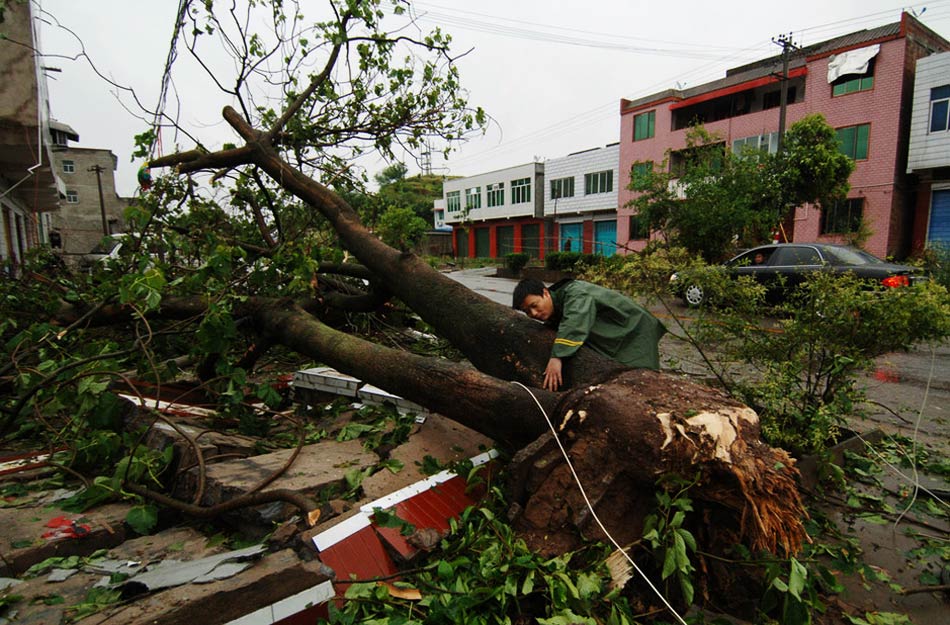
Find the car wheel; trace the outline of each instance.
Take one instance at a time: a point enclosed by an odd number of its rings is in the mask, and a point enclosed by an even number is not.
[[[700,306],[704,300],[704,293],[702,287],[696,284],[690,284],[683,290],[683,298],[687,305],[694,307]]]

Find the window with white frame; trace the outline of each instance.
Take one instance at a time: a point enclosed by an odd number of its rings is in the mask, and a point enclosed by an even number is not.
[[[530,178],[511,180],[511,203],[516,204],[530,202],[531,200],[531,182]]]
[[[481,187],[465,188],[465,206],[466,210],[481,209]]]
[[[947,131],[950,127],[950,92],[950,85],[945,85],[931,89],[931,108],[930,133],[936,132]]]
[[[62,160],[62,169],[63,173],[75,173],[75,162],[72,160]]]
[[[550,185],[551,199],[574,197],[574,177],[564,177],[566,178],[555,179],[550,181]]]
[[[503,181],[498,183],[490,184],[486,186],[487,202],[488,207],[504,206],[504,185]]]
[[[461,192],[459,191],[446,192],[446,209],[448,213],[461,211]]]
[[[597,172],[585,174],[585,195],[597,194],[602,193],[607,193],[612,191],[612,170]]]
[[[770,154],[776,154],[778,149],[778,133],[774,132],[769,134],[755,135],[734,140],[732,146],[733,153],[737,156],[742,156],[743,151],[757,150],[766,152]]]
[[[66,199],[67,203],[71,204],[75,204],[79,203],[79,196],[77,191],[71,190],[66,190]]]

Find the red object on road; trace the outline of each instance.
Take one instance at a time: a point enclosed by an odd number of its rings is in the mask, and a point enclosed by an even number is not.
[[[65,516],[60,516],[52,519],[44,525],[52,529],[42,534],[42,538],[49,540],[54,540],[66,538],[82,538],[88,535],[92,528],[87,524],[80,523],[76,520],[70,519]]]

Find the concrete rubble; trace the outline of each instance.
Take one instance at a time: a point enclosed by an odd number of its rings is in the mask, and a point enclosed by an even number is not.
[[[377,452],[366,449],[362,439],[338,441],[331,437],[301,447],[289,468],[265,486],[264,490],[282,489],[303,495],[314,502],[313,528],[295,507],[281,503],[243,510],[216,521],[266,541],[247,548],[229,548],[192,526],[187,517],[164,512],[159,526],[168,528],[149,536],[137,536],[124,521],[132,504],[110,503],[82,513],[63,511],[56,506],[76,490],[28,490],[54,473],[48,468],[34,468],[12,476],[29,488],[22,497],[7,498],[0,533],[0,597],[13,594],[23,597],[5,613],[17,623],[52,625],[70,620],[97,625],[185,623],[249,625],[264,623],[294,623],[295,614],[314,619],[313,609],[333,597],[333,570],[321,563],[311,538],[354,514],[365,514],[360,507],[425,478],[420,466],[427,455],[442,466],[476,456],[492,446],[491,440],[414,404],[324,367],[297,373],[294,383],[298,398],[320,421],[320,405],[341,394],[356,401],[350,413],[322,419],[321,425],[339,430],[360,405],[393,405],[397,410],[418,415],[406,442]],[[145,443],[156,449],[175,447],[174,467],[179,471],[172,492],[178,500],[191,504],[200,485],[197,447],[206,466],[199,505],[210,506],[230,500],[261,484],[285,466],[296,450],[287,448],[260,454],[257,438],[215,432],[208,411],[180,402],[155,402],[164,416],[156,420],[148,410],[131,411],[129,425],[151,425]],[[97,592],[116,592],[122,602],[103,606],[95,614],[82,619]],[[363,474],[361,499],[339,499],[348,488],[347,474]],[[68,557],[34,576],[25,572],[47,559]],[[384,458],[403,469],[394,471],[376,467]],[[61,536],[57,534],[56,524],[66,526]]]

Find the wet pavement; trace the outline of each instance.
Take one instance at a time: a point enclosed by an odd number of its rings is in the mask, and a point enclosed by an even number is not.
[[[921,344],[906,352],[891,353],[878,357],[875,370],[859,377],[859,383],[865,387],[868,399],[864,417],[855,417],[852,427],[859,432],[881,427],[886,433],[915,437],[947,453],[950,418],[950,343],[939,344]],[[672,332],[660,342],[661,359],[664,369],[700,378],[711,378],[712,374],[695,349],[684,341],[677,339],[673,315],[686,322],[691,319],[691,311],[677,301],[672,302],[670,310],[659,304],[648,306],[653,314],[665,322]],[[446,275],[507,308],[511,305],[511,295],[518,280],[495,277],[495,267],[453,271]]]

